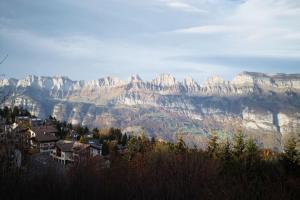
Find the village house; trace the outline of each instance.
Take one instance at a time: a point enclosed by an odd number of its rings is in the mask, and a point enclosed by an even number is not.
[[[40,150],[40,152],[51,152],[52,150],[55,146],[55,142],[59,140],[56,136],[57,131],[56,127],[52,126],[37,126],[39,127],[34,127],[30,129],[29,130],[30,138],[30,142],[31,146],[36,148]]]
[[[43,121],[44,125],[51,126],[55,126],[57,123],[58,122],[54,119],[46,119],[45,121],[44,119],[44,123]]]
[[[18,124],[16,123],[11,124],[13,125],[9,125],[9,132],[10,140],[13,142],[20,143],[24,144],[27,143],[27,134],[26,134],[28,130],[28,126],[27,126],[22,123]]]
[[[16,116],[15,118],[15,122],[18,124],[28,124],[29,126],[30,122],[30,117],[28,116]]]
[[[29,120],[30,126],[35,127],[37,127],[43,125],[43,120],[39,118],[30,118],[30,122]]]
[[[53,159],[55,159],[64,164],[66,164],[70,162],[78,162],[82,160],[87,159],[90,155],[90,145],[81,143],[76,141],[62,140],[60,140],[55,143],[55,147],[50,154]]]
[[[93,143],[91,144],[90,145],[90,153],[92,157],[99,156],[103,155],[102,154],[102,145],[97,144]]]
[[[27,130],[26,127],[18,125],[17,123],[10,124],[0,123],[0,141],[2,142],[6,141],[7,142],[20,142],[21,140],[25,134]]]

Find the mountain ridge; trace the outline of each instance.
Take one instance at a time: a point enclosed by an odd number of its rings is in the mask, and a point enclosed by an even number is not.
[[[284,79],[291,80],[295,79],[296,80],[300,79],[300,74],[293,74],[277,73],[273,74],[269,73],[251,72],[245,71],[240,73],[231,80],[228,81],[223,79],[219,76],[212,76],[207,79],[203,84],[199,84],[195,79],[189,76],[185,77],[182,82],[177,80],[172,75],[168,73],[164,73],[157,75],[154,79],[150,80],[143,81],[138,74],[132,75],[130,76],[128,81],[120,79],[116,77],[112,76],[107,76],[100,78],[92,80],[73,80],[66,76],[43,76],[29,75],[22,79],[10,78],[0,78],[0,86],[8,82],[14,83],[20,86],[24,86],[29,83],[34,81],[38,81],[50,79],[58,81],[63,81],[76,83],[87,84],[91,82],[101,82],[103,86],[109,86],[116,85],[113,83],[119,83],[120,85],[124,84],[128,84],[131,82],[138,82],[151,83],[155,85],[162,85],[171,86],[177,84],[184,84],[186,80],[193,80],[197,85],[202,86],[213,84],[240,84],[238,80],[243,80],[244,83],[257,81],[255,79],[268,79],[275,82],[279,80],[284,81]],[[132,80],[135,79],[135,81]]]
[[[277,148],[281,147],[283,137],[300,130],[300,74],[277,74],[273,75],[253,72],[242,72],[228,82],[219,77],[209,78],[204,84],[200,85],[191,77],[178,82],[171,74],[160,74],[151,81],[143,81],[139,75],[133,75],[127,81],[114,77],[106,77],[88,81],[74,81],[66,77],[42,77],[30,75],[23,79],[0,79],[1,98],[3,99],[2,106],[18,105],[28,109],[34,114],[41,117],[52,115],[58,119],[94,127],[98,126],[102,127],[115,126],[126,130],[135,127],[143,127],[151,135],[158,135],[164,139],[172,140],[175,132],[181,129],[192,137],[197,136],[207,136],[211,130],[217,130],[226,133],[232,133],[241,128],[248,134],[254,134],[262,144]]]

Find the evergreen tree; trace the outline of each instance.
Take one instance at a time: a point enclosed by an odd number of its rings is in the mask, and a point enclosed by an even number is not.
[[[149,151],[149,141],[145,134],[145,132],[143,128],[140,136],[138,139],[139,139],[139,147],[140,147],[139,151],[143,153],[145,153],[148,149]]]
[[[122,140],[122,133],[120,129],[114,129],[114,136],[116,141],[117,139],[118,144],[121,144]]]
[[[83,135],[84,133],[84,128],[82,126],[78,125],[77,125],[75,129],[76,131],[79,135]]]
[[[223,143],[220,147],[219,156],[221,159],[222,160],[226,162],[231,160],[232,158],[231,146],[228,138],[226,141],[226,142]]]
[[[10,124],[12,121],[11,122],[12,118],[11,120],[12,113],[11,109],[6,106],[5,106],[3,110],[3,116],[6,121],[6,124]]]
[[[122,137],[121,143],[124,147],[127,143],[128,138],[126,133],[123,135],[122,136]]]
[[[81,136],[79,140],[80,143],[87,143],[87,141],[85,137],[83,136]]]
[[[175,146],[175,153],[181,153],[186,152],[187,148],[187,147],[181,135],[177,140],[177,142]]]
[[[73,129],[73,127],[72,123],[68,123],[67,126],[68,129]]]
[[[84,135],[85,134],[88,134],[89,132],[89,130],[87,126],[85,126],[83,130]]]
[[[111,141],[106,144],[108,144],[109,152],[111,155],[116,156],[118,153],[118,145],[117,147],[118,144],[116,140],[112,141]]]
[[[94,128],[92,131],[93,135],[93,138],[99,139],[99,129],[98,128]]]
[[[30,118],[31,115],[29,111],[28,110],[21,107],[20,110],[20,116],[29,116]]]
[[[151,143],[154,144],[155,144],[156,141],[154,136],[152,136],[151,139]]]
[[[15,106],[14,107],[12,113],[13,120],[12,118],[13,122],[14,121],[16,116],[19,116],[20,115],[20,111],[19,107]]]
[[[102,155],[104,156],[109,154],[109,146],[107,142],[105,140],[102,145]]]
[[[297,148],[297,142],[295,138],[296,137],[291,136],[287,141],[285,145],[284,146],[284,155],[283,155],[285,163],[287,168],[292,169],[294,169],[297,165],[299,161],[298,158],[298,152],[296,148]]]
[[[245,148],[244,133],[243,135],[242,131],[239,131],[234,137],[233,148],[232,153],[233,151],[233,155],[235,159],[240,160],[242,159]]]
[[[142,131],[139,138],[140,138],[143,143],[147,140],[144,129],[142,129]]]
[[[132,139],[131,137],[127,144],[128,155],[128,159],[131,160],[138,151],[139,153],[140,148],[139,146],[139,142],[136,137],[132,137]]]
[[[210,157],[215,159],[216,157],[217,159],[217,154],[219,146],[218,142],[217,144],[218,138],[218,137],[216,133],[213,133],[212,136],[209,141],[207,151]]]
[[[251,138],[247,140],[245,147],[245,153],[246,159],[249,165],[252,165],[259,161],[260,159],[259,151],[257,146],[255,142],[252,138]]]
[[[2,110],[0,107],[0,117],[3,118],[4,116],[3,108]]]

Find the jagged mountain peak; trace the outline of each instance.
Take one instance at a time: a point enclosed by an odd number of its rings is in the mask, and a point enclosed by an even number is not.
[[[38,76],[33,75],[29,75],[24,78],[19,80],[18,81],[17,86],[20,87],[26,87],[34,85],[34,82],[35,84],[38,80]]]
[[[108,76],[97,80],[85,81],[74,81],[64,76],[40,76],[30,75],[20,80],[12,79],[2,78],[0,85],[6,87],[10,86],[20,88],[25,88],[29,87],[49,90],[52,94],[59,91],[63,94],[67,94],[76,90],[77,92],[86,87],[93,90],[100,87],[122,87],[128,85],[137,89],[147,90],[167,94],[178,94],[183,93],[197,95],[214,95],[231,96],[242,95],[252,93],[258,88],[262,91],[268,91],[270,90],[281,93],[287,91],[293,90],[297,92],[300,91],[300,74],[267,74],[252,72],[244,72],[239,74],[230,82],[225,80],[218,76],[211,77],[201,86],[191,77],[187,77],[181,82],[177,81],[171,74],[160,74],[150,82],[144,81],[141,79],[139,75],[133,75],[126,81],[116,77]],[[139,83],[137,84],[131,84],[133,83]]]
[[[142,82],[142,81],[141,77],[137,74],[134,75],[133,75],[129,78],[129,82]]]
[[[6,79],[0,80],[1,97],[6,100],[2,106],[12,104],[26,108],[39,117],[44,117],[50,114],[61,120],[67,120],[73,123],[81,123],[90,126],[119,126],[124,128],[134,126],[148,126],[150,131],[156,130],[174,132],[174,121],[186,123],[182,119],[192,120],[197,122],[196,126],[202,129],[211,124],[217,129],[229,129],[230,133],[237,122],[247,130],[256,132],[260,130],[275,133],[279,131],[283,135],[293,131],[295,127],[299,127],[300,108],[298,104],[300,93],[300,76],[280,74],[275,75],[245,72],[235,77],[230,83],[217,76],[209,78],[205,86],[199,86],[193,78],[189,77],[180,82],[169,74],[161,74],[151,82],[143,82],[138,75],[131,76],[131,82],[108,76],[97,80],[87,81],[74,81],[64,78],[29,76],[16,82],[27,87],[17,87],[12,79]],[[193,131],[194,124],[186,124],[186,129]],[[270,94],[281,98],[270,98]],[[285,95],[289,92],[294,95]],[[274,106],[279,108],[274,111]],[[262,98],[261,102],[257,101]]]
[[[252,77],[254,79],[284,79],[282,80],[289,79],[300,79],[300,74],[293,74],[277,73],[268,73],[252,72],[245,71],[237,75],[237,77],[241,76],[245,76]]]
[[[8,78],[2,77],[0,80],[0,87],[9,86],[11,85],[14,86],[17,84],[18,80],[13,78]]]
[[[166,74],[165,73],[158,75],[154,80],[153,78],[152,83],[156,85],[165,86],[171,86],[176,85],[177,81],[176,80],[171,74]]]
[[[260,73],[247,72],[243,72],[234,77],[232,81],[230,83],[234,85],[253,85],[254,83],[254,77],[256,76],[260,76]]]
[[[184,85],[189,86],[198,85],[198,83],[190,76],[186,76],[188,77],[184,78],[183,83]]]
[[[126,84],[126,81],[122,80],[116,77],[108,76],[107,77],[99,79],[99,86],[118,86]]]
[[[229,82],[227,82],[222,78],[219,76],[212,76],[208,78],[204,84],[204,86],[215,86],[227,84]]]

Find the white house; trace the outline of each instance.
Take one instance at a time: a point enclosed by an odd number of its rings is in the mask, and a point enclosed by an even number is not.
[[[92,157],[99,156],[103,155],[102,154],[102,145],[92,144],[90,146],[90,153]]]

